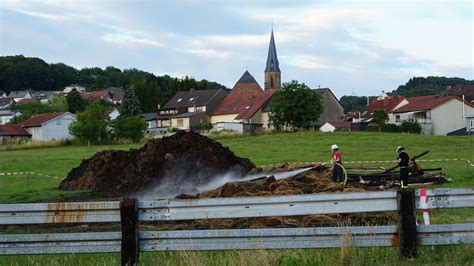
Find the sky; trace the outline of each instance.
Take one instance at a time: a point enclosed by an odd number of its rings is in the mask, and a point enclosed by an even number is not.
[[[378,95],[382,91],[391,91],[415,76],[444,76],[474,79],[474,58],[473,54],[474,36],[474,2],[461,0],[439,1],[434,0],[362,1],[338,1],[266,0],[188,1],[102,0],[64,0],[22,1],[2,0],[0,4],[0,54],[39,57],[49,63],[62,62],[77,68],[114,66],[122,69],[135,68],[151,72],[157,75],[186,76],[219,82],[231,88],[247,69],[263,87],[264,71],[272,23],[283,82],[294,80],[303,82],[311,88],[328,87],[339,97],[346,95]]]

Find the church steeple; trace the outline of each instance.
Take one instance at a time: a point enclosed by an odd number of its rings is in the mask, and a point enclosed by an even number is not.
[[[270,89],[280,89],[281,87],[281,72],[279,66],[274,38],[273,28],[272,26],[271,36],[269,46],[267,59],[265,71],[265,90]]]

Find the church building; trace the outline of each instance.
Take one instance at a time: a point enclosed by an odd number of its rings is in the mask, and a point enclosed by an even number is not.
[[[264,73],[265,79],[265,85],[263,90],[253,76],[246,70],[229,94],[214,111],[211,117],[211,124],[224,123],[242,123],[258,125],[264,129],[268,128],[269,106],[270,101],[274,93],[281,88],[281,72],[279,67],[273,31],[272,29],[266,65]]]

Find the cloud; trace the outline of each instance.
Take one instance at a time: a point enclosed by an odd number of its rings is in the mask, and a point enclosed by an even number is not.
[[[200,56],[200,57],[211,58],[226,59],[230,57],[230,52],[225,51],[221,51],[213,49],[187,49],[186,52]]]
[[[153,38],[148,37],[143,34],[144,33],[122,32],[117,33],[109,33],[102,36],[101,39],[109,43],[122,45],[133,46],[151,46],[155,47],[160,48],[164,46],[161,42]]]
[[[322,59],[311,55],[288,55],[290,56],[285,56],[281,57],[280,61],[283,59],[286,63],[300,68],[311,69],[315,70],[318,69],[322,69],[331,67],[328,64],[324,63]]]

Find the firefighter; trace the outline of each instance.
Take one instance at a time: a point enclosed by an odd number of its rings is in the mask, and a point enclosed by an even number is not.
[[[344,182],[342,166],[341,153],[340,153],[338,145],[335,144],[331,146],[332,153],[332,157],[331,162],[334,166],[332,170],[332,180],[340,183]]]
[[[406,188],[408,187],[408,183],[409,163],[410,159],[408,155],[405,151],[405,147],[399,146],[395,149],[398,154],[397,161],[400,168],[400,187],[402,188]]]

